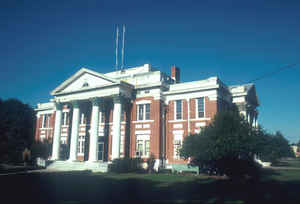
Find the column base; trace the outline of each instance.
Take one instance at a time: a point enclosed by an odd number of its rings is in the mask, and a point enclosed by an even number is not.
[[[65,161],[69,162],[79,162],[81,161],[77,160],[76,160],[69,159]]]
[[[98,160],[88,160],[85,162],[92,163],[101,162]]]

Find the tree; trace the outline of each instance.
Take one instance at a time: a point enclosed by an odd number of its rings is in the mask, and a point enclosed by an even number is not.
[[[259,135],[257,130],[251,127],[243,118],[236,109],[222,112],[216,114],[211,124],[202,130],[200,134],[188,136],[184,141],[180,154],[186,159],[190,157],[192,164],[199,166],[202,170],[219,175],[225,174],[232,178],[239,178],[246,175],[253,176],[257,176],[258,171],[258,167],[254,160],[254,155],[258,153],[257,144],[258,140],[257,139]]]
[[[266,133],[260,138],[262,142],[261,148],[259,152],[259,157],[264,161],[269,161],[273,163],[277,163],[279,159],[286,157],[295,157],[295,155],[290,146],[288,142],[284,137],[280,131],[278,131],[274,134]]]
[[[22,161],[22,153],[25,148],[29,148],[33,141],[35,116],[34,110],[28,105],[24,104],[20,101],[16,99],[9,99],[4,101],[0,100],[0,160],[7,162],[18,162]]]

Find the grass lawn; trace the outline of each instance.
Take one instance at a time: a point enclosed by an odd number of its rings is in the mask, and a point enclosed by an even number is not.
[[[77,172],[37,173],[0,176],[1,190],[1,200],[8,200],[1,203],[52,203],[67,204],[76,203],[80,204],[95,203],[201,203],[224,203],[228,204],[259,203],[300,203],[300,170],[279,170],[265,169],[261,181],[235,182],[225,179],[218,179],[205,176],[185,175],[151,174],[107,174],[84,172]]]
[[[284,167],[293,167],[300,168],[300,158],[296,158],[292,159],[287,159],[279,161],[278,163],[273,166]]]

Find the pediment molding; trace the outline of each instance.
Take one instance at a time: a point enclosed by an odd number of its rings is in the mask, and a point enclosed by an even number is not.
[[[62,83],[56,88],[52,91],[51,90],[51,95],[56,96],[54,95],[60,94],[74,92],[86,90],[95,88],[103,86],[108,86],[113,85],[120,84],[120,81],[111,78],[106,76],[103,74],[90,70],[86,68],[81,68],[81,69],[69,78]]]

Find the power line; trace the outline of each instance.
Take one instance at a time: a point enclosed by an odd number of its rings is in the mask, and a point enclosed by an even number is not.
[[[278,73],[279,72],[280,72],[286,69],[295,67],[297,64],[290,64],[286,65],[282,67],[281,67],[278,69],[270,73],[265,74],[259,77],[249,81],[249,82],[246,83],[252,83],[252,82],[260,80],[273,75]]]

